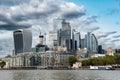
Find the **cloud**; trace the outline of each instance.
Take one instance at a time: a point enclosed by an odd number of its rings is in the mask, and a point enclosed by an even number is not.
[[[120,41],[120,39],[115,39],[110,42],[116,42]]]
[[[105,38],[109,36],[110,35],[117,33],[116,31],[112,31],[110,32],[100,32],[96,33],[98,39]]]
[[[86,25],[90,25],[92,23],[96,23],[97,21],[97,16],[90,16],[92,17],[87,17],[82,20],[82,24],[83,23]]]
[[[120,36],[120,35],[115,35],[117,36],[113,36],[113,38],[119,38]]]
[[[107,34],[113,34],[117,33],[117,31],[113,31],[111,32],[107,32]]]
[[[92,27],[89,27],[87,30],[86,28],[87,32],[93,32],[100,29],[100,27],[96,26]]]
[[[101,38],[103,39],[98,39],[99,44],[103,44],[108,43],[110,42],[111,38]]]
[[[12,32],[10,31],[0,30],[0,57],[2,57],[8,54],[12,54],[13,46],[13,41]]]
[[[0,5],[4,5],[8,6],[17,5],[23,3],[30,1],[28,0],[0,0]]]
[[[62,0],[63,1],[55,0],[31,0],[27,2],[29,3],[23,3],[24,0],[21,0],[21,4],[17,5],[15,5],[5,8],[6,7],[0,9],[0,20],[1,24],[0,25],[0,29],[12,30],[13,28],[13,30],[19,28],[17,29],[22,28],[28,28],[35,24],[37,24],[42,25],[43,23],[44,21],[44,25],[48,20],[49,23],[49,20],[54,18],[55,17],[65,18],[67,19],[78,18],[84,15],[85,15],[86,11],[84,7],[85,6],[78,6],[75,4],[70,2],[66,2]],[[1,2],[4,3],[8,0],[4,1]],[[52,24],[49,24],[45,26],[51,25]],[[9,1],[12,2],[12,0]],[[14,1],[13,1],[14,3],[16,2]],[[41,23],[42,21],[42,24]]]
[[[56,17],[68,19],[68,20],[77,19],[85,15],[86,14],[86,10],[84,6],[79,6],[71,2],[67,2],[63,0],[0,0],[0,40],[1,44],[0,47],[0,51],[1,55],[5,55],[9,53],[12,53],[13,47],[13,39],[12,34],[13,30],[15,30],[21,28],[28,28],[32,30],[33,36],[33,47],[38,43],[39,29],[42,29],[43,32],[41,33],[47,32],[46,39],[48,39],[48,33],[49,29],[51,29],[53,25],[53,19]]]
[[[68,2],[70,3],[65,3],[60,6],[60,7],[62,14],[63,18],[71,18],[69,19],[73,18],[77,18],[82,16],[85,15],[86,10],[85,10],[84,6],[80,6],[80,7],[74,4],[75,3]]]

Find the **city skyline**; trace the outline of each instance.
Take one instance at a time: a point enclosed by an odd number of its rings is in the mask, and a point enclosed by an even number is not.
[[[64,18],[69,22],[70,22],[71,26],[76,28],[82,35],[86,33],[87,32],[93,32],[96,36],[98,39],[99,44],[102,44],[104,48],[112,47],[115,48],[119,48],[120,46],[119,42],[120,43],[120,34],[119,30],[120,24],[119,17],[120,19],[120,4],[119,0],[90,0],[92,1],[86,0],[48,0],[50,1],[44,0],[1,0],[0,3],[0,44],[1,42],[0,49],[0,57],[4,56],[8,54],[11,54],[13,49],[13,39],[12,32],[17,29],[24,28],[29,28],[33,33],[33,46],[35,46],[38,42],[39,30],[40,28],[43,32],[41,33],[48,32],[53,26],[53,19],[57,17]],[[48,35],[45,36],[48,37]]]

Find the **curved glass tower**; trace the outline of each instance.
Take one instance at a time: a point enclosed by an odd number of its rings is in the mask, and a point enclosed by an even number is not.
[[[88,32],[85,36],[85,46],[87,49],[87,53],[86,57],[88,57],[92,56],[92,55],[97,53],[98,46],[98,42],[97,39],[93,33]]]
[[[21,53],[26,52],[30,52],[31,51],[32,41],[32,32],[30,30],[24,29],[19,29],[13,32],[14,42],[14,50],[15,52],[14,53],[15,55]]]

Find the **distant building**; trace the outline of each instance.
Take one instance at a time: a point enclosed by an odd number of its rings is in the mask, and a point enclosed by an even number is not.
[[[70,23],[66,22],[63,18],[61,25],[62,23],[62,28],[58,29],[57,34],[57,36],[58,46],[65,47],[66,47],[68,52],[70,52],[77,51],[77,48],[81,47],[80,46],[80,33],[76,33],[74,34],[73,30],[71,28]]]
[[[31,51],[32,41],[32,32],[30,30],[26,29],[17,29],[19,30],[15,30],[13,33],[14,41],[14,55],[16,55],[20,53],[29,52]]]
[[[50,31],[49,32],[49,43],[51,48],[54,48],[58,46],[57,35],[57,31],[56,30],[52,30]]]
[[[16,55],[11,58],[12,60],[10,64],[12,65],[9,67],[31,67],[44,68],[53,67],[57,68],[62,67],[69,67],[69,65],[68,60],[69,56],[76,56],[74,54],[68,53],[57,53],[53,51],[49,51],[45,52],[34,52],[24,53]]]
[[[73,33],[74,37],[73,35],[73,40],[77,42],[75,46],[76,47],[78,48],[76,49],[81,48],[81,37],[80,32],[75,32]]]
[[[101,54],[102,54],[102,45],[98,45],[98,53]]]
[[[66,40],[70,40],[71,38],[71,27],[69,23],[67,21],[66,23],[64,19],[63,18],[62,24],[62,28],[58,30],[58,40],[59,46],[66,47]]]
[[[113,52],[112,47],[109,47],[107,50],[107,54],[106,55],[114,56],[112,55],[114,55]]]
[[[81,48],[84,49],[85,47],[85,39],[81,39]]]
[[[49,46],[54,50],[56,50],[59,45],[58,36],[58,32],[57,32],[61,27],[62,29],[62,23],[63,19],[57,18],[53,20],[53,29],[49,31]]]
[[[120,54],[120,49],[115,49],[115,54]]]
[[[35,52],[44,52],[48,50],[49,50],[49,49],[47,45],[44,45],[44,35],[40,35],[42,34],[40,32],[39,39],[39,43],[36,45],[35,50],[36,48]],[[33,50],[34,50],[34,49],[33,48]]]
[[[87,51],[86,57],[90,57],[92,55],[97,53],[98,47],[98,43],[97,39],[93,33],[88,32],[85,36],[85,48],[86,46],[88,53]]]

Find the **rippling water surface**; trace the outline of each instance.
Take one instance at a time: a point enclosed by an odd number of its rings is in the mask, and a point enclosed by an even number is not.
[[[104,71],[90,70],[1,70],[0,73],[0,80],[120,80],[120,71],[106,71],[108,70]]]

